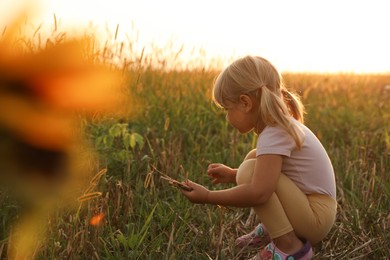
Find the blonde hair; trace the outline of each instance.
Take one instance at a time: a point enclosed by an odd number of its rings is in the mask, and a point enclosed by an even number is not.
[[[218,106],[227,107],[227,102],[237,103],[240,95],[244,94],[258,99],[259,103],[259,119],[267,125],[273,126],[278,125],[286,130],[293,138],[298,148],[301,148],[303,140],[302,130],[295,124],[291,122],[290,117],[292,116],[297,120],[303,123],[304,106],[297,95],[287,90],[282,81],[281,75],[269,61],[261,57],[255,56],[247,56],[235,61],[219,74],[215,81],[213,91],[213,100]]]

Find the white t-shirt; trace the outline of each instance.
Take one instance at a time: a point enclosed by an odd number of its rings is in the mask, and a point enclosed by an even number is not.
[[[259,134],[257,143],[256,152],[257,156],[265,154],[278,154],[283,156],[282,168],[282,172],[287,176],[306,194],[313,194],[311,193],[324,194],[336,198],[336,188],[334,172],[331,162],[324,148],[316,136],[306,126],[292,118],[292,123],[296,124],[304,131],[304,141],[300,150],[296,146],[294,139],[282,128],[278,126],[268,126]]]

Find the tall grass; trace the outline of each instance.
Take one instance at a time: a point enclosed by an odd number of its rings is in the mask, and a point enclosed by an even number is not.
[[[247,250],[241,252],[234,247],[234,239],[252,229],[254,223],[250,221],[248,226],[249,209],[221,208],[215,206],[191,204],[174,188],[159,178],[158,170],[180,181],[187,177],[213,189],[204,172],[210,162],[219,162],[237,167],[245,155],[254,145],[255,136],[240,134],[227,124],[224,113],[213,105],[210,98],[211,83],[219,71],[199,66],[180,66],[181,70],[167,70],[164,66],[177,51],[173,49],[165,58],[159,51],[147,54],[143,51],[134,54],[133,58],[123,57],[124,48],[132,52],[132,43],[120,43],[115,47],[105,46],[102,50],[91,44],[91,54],[98,59],[120,65],[127,76],[129,90],[137,99],[137,114],[130,119],[85,120],[84,124],[90,143],[99,154],[96,172],[107,167],[107,174],[101,175],[96,190],[102,192],[102,196],[82,202],[79,210],[60,207],[56,215],[51,217],[46,238],[40,245],[37,259],[244,259],[256,252]],[[325,240],[315,247],[315,259],[386,259],[390,254],[390,155],[390,90],[386,86],[390,84],[390,75],[326,74],[285,74],[284,78],[287,86],[297,91],[302,97],[307,110],[306,123],[321,140],[328,152],[335,168],[337,183],[337,198],[339,205],[336,223]],[[7,258],[8,233],[21,207],[15,199],[0,190],[0,258]],[[90,225],[90,218],[104,212],[104,218],[99,226]],[[161,66],[156,66],[156,58]]]

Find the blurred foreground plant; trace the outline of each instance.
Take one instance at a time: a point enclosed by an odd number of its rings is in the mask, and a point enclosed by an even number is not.
[[[62,38],[59,42],[32,50],[25,47],[18,33],[22,18],[20,17],[6,29],[0,41],[0,178],[2,186],[18,198],[24,207],[22,216],[11,230],[7,255],[11,259],[31,259],[35,255],[41,239],[44,235],[47,218],[51,211],[63,203],[67,205],[77,202],[77,198],[82,195],[87,178],[92,171],[94,157],[84,141],[81,118],[95,118],[102,115],[113,117],[120,117],[128,115],[129,94],[124,90],[125,82],[121,72],[98,62],[87,54],[90,38],[73,38],[66,40]]]

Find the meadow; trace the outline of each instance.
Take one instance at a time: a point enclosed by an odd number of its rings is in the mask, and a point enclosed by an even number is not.
[[[95,53],[106,63],[114,59],[124,61],[118,63],[128,79],[126,84],[135,101],[135,110],[131,118],[83,119],[84,129],[89,143],[98,154],[98,159],[93,166],[96,170],[94,191],[101,192],[99,196],[81,202],[79,210],[59,208],[49,221],[47,234],[37,249],[36,259],[245,259],[256,252],[248,249],[241,251],[235,248],[234,242],[237,237],[251,230],[255,224],[249,209],[227,208],[189,203],[176,188],[160,178],[160,172],[180,181],[188,178],[214,189],[205,173],[209,162],[219,162],[237,167],[247,152],[254,147],[256,136],[252,134],[242,135],[226,123],[224,111],[216,107],[211,100],[212,83],[219,70],[201,66],[181,66],[178,70],[166,69],[166,65],[174,61],[171,54],[164,56],[160,52],[148,54],[143,52],[135,56],[131,62],[122,60],[122,47]],[[348,73],[328,74],[282,73],[286,86],[300,95],[306,108],[305,122],[319,138],[328,152],[336,172],[338,211],[336,223],[324,241],[314,247],[315,259],[389,259],[390,250],[390,74],[373,74],[369,75]],[[21,207],[16,200],[0,190],[0,259],[6,259],[10,228]],[[96,225],[91,225],[90,219],[99,214],[101,218]]]

